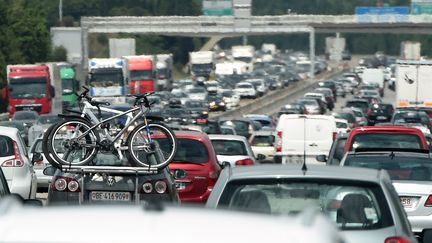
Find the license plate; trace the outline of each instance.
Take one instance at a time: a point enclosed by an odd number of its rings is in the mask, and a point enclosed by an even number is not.
[[[131,199],[131,193],[129,192],[110,192],[96,191],[92,191],[91,194],[91,200],[94,201],[130,201]]]
[[[186,188],[186,184],[182,182],[178,182],[176,183],[175,184],[175,185],[178,191],[179,190],[184,190]]]
[[[384,116],[378,116],[377,119],[379,120],[383,120],[388,119]]]
[[[413,207],[414,201],[414,199],[409,197],[400,197],[401,204],[406,208],[410,208]]]

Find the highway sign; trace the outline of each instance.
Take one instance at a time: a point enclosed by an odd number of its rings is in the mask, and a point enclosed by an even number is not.
[[[404,22],[408,22],[409,7],[356,7],[355,12],[357,22],[362,23],[385,23]]]
[[[233,5],[232,0],[203,0],[203,15],[208,16],[232,16],[233,14]]]
[[[411,0],[411,14],[415,15],[426,14],[432,14],[432,0]]]

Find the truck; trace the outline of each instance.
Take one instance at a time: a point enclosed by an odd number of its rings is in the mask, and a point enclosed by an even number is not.
[[[243,62],[239,61],[228,62],[227,60],[227,62],[217,63],[215,66],[215,74],[217,78],[220,77],[228,76],[238,74],[242,74],[247,73],[247,64]]]
[[[52,100],[55,96],[54,85],[54,80],[50,73],[50,69],[47,65],[25,64],[19,64],[17,65],[7,65],[7,87],[2,89],[2,93],[3,99],[7,99],[9,104],[8,109],[9,117],[12,117],[15,111],[29,110],[38,112],[40,114],[47,114],[52,112]]]
[[[215,56],[213,51],[200,51],[196,52],[190,52],[189,55],[190,68],[190,72],[193,78],[203,77],[205,80],[209,80],[210,76],[213,74],[215,62]]]
[[[253,70],[253,66],[255,59],[255,49],[253,46],[249,45],[244,45],[240,46],[232,46],[231,50],[232,54],[232,57],[234,61],[241,61],[247,64],[247,72],[252,72]]]
[[[384,95],[384,81],[385,79],[383,70],[379,68],[365,68],[362,74],[362,81],[364,84],[373,85],[373,84],[377,86],[379,89],[380,96],[383,97]]]
[[[346,41],[345,38],[330,37],[326,37],[325,40],[326,45],[325,48],[325,55],[328,60],[338,61],[342,60],[342,54],[345,49],[346,45]]]
[[[138,55],[134,56],[123,56],[124,64],[124,71],[126,79],[129,84],[130,90],[129,89],[130,94],[142,94],[150,92],[154,92],[156,89],[156,78],[155,80],[156,67],[155,69],[156,61],[155,56],[151,55]]]
[[[277,49],[275,44],[267,43],[263,43],[261,49],[262,52],[266,54],[275,55]]]
[[[62,107],[65,108],[75,107],[77,104],[77,98],[78,98],[76,94],[80,89],[80,84],[78,80],[76,78],[76,73],[74,68],[72,64],[66,63],[60,63],[58,64],[60,71],[61,86],[62,92]]]
[[[399,108],[415,107],[420,108],[427,108],[432,109],[432,93],[430,92],[432,89],[432,83],[430,78],[432,74],[432,61],[428,60],[421,60],[417,61],[413,60],[396,60],[396,107]]]
[[[401,41],[400,56],[402,60],[420,60],[421,56],[421,46],[420,42],[407,41],[403,41],[402,43]]]
[[[171,90],[173,81],[173,63],[174,63],[172,54],[157,54],[156,57],[156,67],[157,89],[158,91],[167,90]]]
[[[123,69],[124,64],[122,58],[91,58],[88,62],[89,71],[86,82],[90,87],[90,95],[96,99],[96,100],[110,102],[116,104],[126,103],[126,96],[128,88],[124,78]]]

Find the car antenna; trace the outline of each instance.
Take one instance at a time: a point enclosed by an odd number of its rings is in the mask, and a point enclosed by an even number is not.
[[[392,161],[395,156],[394,151],[391,151],[390,155],[389,156]]]
[[[306,117],[303,117],[304,125],[303,127],[304,131],[304,145],[303,162],[302,167],[301,169],[303,173],[303,175],[305,175],[307,171],[306,160]]]

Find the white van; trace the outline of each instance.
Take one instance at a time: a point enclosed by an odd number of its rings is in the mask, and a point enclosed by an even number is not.
[[[384,80],[385,78],[384,73],[382,69],[372,68],[368,68],[364,70],[362,76],[362,81],[364,84],[371,85],[373,84],[377,86],[379,89],[380,96],[383,97],[384,93]]]
[[[289,163],[302,163],[305,155],[307,164],[323,164],[316,161],[315,156],[321,154],[327,154],[337,133],[337,130],[335,118],[331,116],[321,115],[311,115],[285,114],[280,117],[276,128],[275,157],[275,162],[284,164]]]

